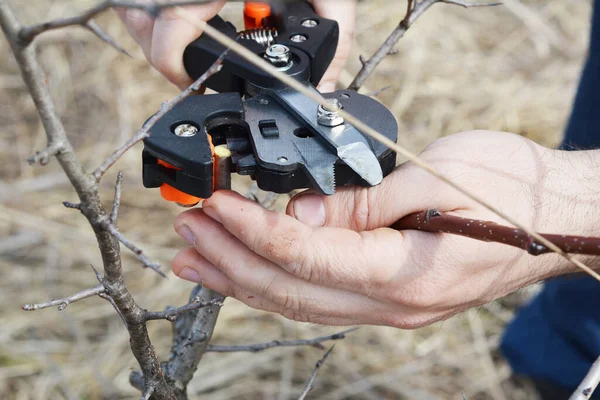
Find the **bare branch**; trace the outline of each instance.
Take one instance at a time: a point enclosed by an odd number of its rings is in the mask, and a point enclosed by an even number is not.
[[[456,5],[464,7],[475,7],[494,6],[502,4],[501,2],[469,2],[457,0],[409,0],[406,13],[403,19],[368,61],[361,57],[361,62],[363,66],[349,87],[350,90],[358,91],[373,72],[385,57],[395,53],[393,49],[396,44],[417,19],[422,15],[435,3],[444,3]]]
[[[431,232],[441,232],[464,236],[483,241],[500,243],[526,250],[530,254],[535,256],[552,252],[549,248],[531,235],[523,230],[501,225],[494,222],[477,220],[450,215],[434,209],[424,211],[406,216],[392,225],[393,229],[402,230],[410,229]],[[600,255],[600,238],[579,236],[548,234],[538,234],[566,253],[594,255]],[[594,271],[589,272],[598,275]]]
[[[39,163],[42,167],[49,163],[50,157],[54,156],[59,153],[62,149],[62,143],[52,143],[45,149],[41,151],[36,152],[36,154],[32,156],[27,159],[28,164],[31,165]]]
[[[156,17],[163,9],[187,5],[202,4],[213,0],[183,0],[167,2],[152,2],[144,3],[135,1],[117,0],[105,0],[105,1],[91,8],[84,11],[80,14],[72,17],[58,19],[23,27],[18,33],[17,39],[20,45],[25,46],[32,42],[37,36],[45,32],[71,26],[82,26],[88,28],[87,23],[98,15],[111,8],[135,8],[145,11]],[[95,32],[93,32],[103,40],[105,39]]]
[[[195,82],[183,91],[171,101],[163,103],[158,112],[145,122],[141,129],[132,137],[110,155],[93,173],[96,181],[100,181],[105,172],[127,151],[139,142],[149,136],[149,132],[156,122],[172,109],[176,105],[199,89],[205,81],[221,69],[222,61],[229,51],[227,48],[206,72],[199,77]]]
[[[313,388],[315,381],[319,371],[326,361],[328,357],[333,350],[335,345],[330,348],[316,364],[312,374],[298,400],[304,400],[309,393]]]
[[[132,57],[124,48],[109,35],[100,28],[94,20],[89,20],[83,25],[100,39],[121,53],[129,57]]]
[[[572,395],[570,396],[569,400],[586,400],[591,398],[594,392],[600,381],[600,357],[594,363],[583,380]]]
[[[169,321],[174,322],[177,316],[184,313],[200,309],[201,308],[214,306],[217,307],[222,307],[225,297],[218,298],[207,301],[202,301],[199,297],[195,297],[193,301],[181,307],[168,309],[162,312],[146,312],[145,317],[147,321],[165,319]]]
[[[73,295],[63,298],[59,299],[55,299],[44,303],[34,304],[27,304],[22,306],[22,309],[26,311],[35,311],[41,309],[58,306],[58,311],[64,310],[68,305],[77,301],[81,300],[98,295],[105,292],[105,289],[103,285],[99,285],[95,287],[83,290]]]
[[[360,131],[381,143],[397,153],[405,157],[417,166],[464,195],[505,220],[509,223],[522,230],[552,251],[560,255],[580,269],[600,281],[600,276],[582,262],[566,253],[554,244],[522,224],[482,198],[461,186],[438,171],[429,164],[421,159],[414,153],[389,139],[343,109],[338,109],[338,114]],[[275,68],[250,51],[209,25],[184,13],[178,12],[179,16],[202,29],[208,35],[225,46],[229,46],[232,50],[252,64],[261,69],[323,107],[330,107],[326,100],[318,93],[312,91],[298,81]],[[413,12],[413,19],[416,14],[416,8]],[[421,4],[429,0],[424,0]]]
[[[165,272],[162,272],[160,264],[152,261],[145,255],[143,251],[129,240],[121,233],[119,231],[117,227],[109,222],[103,224],[106,229],[121,243],[135,254],[137,258],[141,261],[144,268],[149,268],[156,272],[163,277],[166,278]]]
[[[128,325],[126,320],[125,317],[112,297],[105,293],[100,293],[98,296],[107,301],[112,305],[116,312],[119,316],[126,327]]]
[[[117,177],[115,185],[115,190],[113,206],[112,211],[110,217],[111,224],[116,227],[117,223],[121,199],[122,189],[123,175],[120,171],[117,173]]]
[[[68,201],[64,201],[63,203],[64,207],[71,209],[80,210],[81,212],[82,207],[81,203],[73,203]]]
[[[322,348],[321,343],[331,341],[345,339],[347,334],[355,331],[359,328],[353,328],[331,335],[319,337],[311,339],[299,340],[275,340],[265,343],[246,345],[233,345],[229,346],[215,345],[209,345],[206,350],[208,352],[250,352],[254,353],[259,352],[276,347],[288,347],[313,346]]]
[[[140,398],[140,400],[149,400],[154,392],[155,390],[155,385],[147,385],[144,390]]]

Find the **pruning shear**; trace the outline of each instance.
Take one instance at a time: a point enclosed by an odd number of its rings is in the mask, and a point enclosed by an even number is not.
[[[395,153],[346,122],[335,110],[342,108],[394,142],[397,138],[397,124],[391,112],[376,100],[353,91],[342,90],[321,95],[332,105],[326,109],[232,52],[223,59],[222,69],[203,84],[220,94],[189,96],[158,120],[144,141],[143,160],[143,185],[148,188],[160,188],[165,199],[189,206],[211,196],[214,190],[214,146],[225,144],[232,153],[230,171],[253,178],[261,190],[287,194],[295,189],[310,188],[327,195],[333,194],[338,186],[354,185],[375,186],[394,169],[396,161]],[[337,22],[319,17],[308,1],[247,3],[244,10],[245,30],[241,32],[217,15],[209,24],[317,93],[316,87],[332,61],[338,44],[339,30]],[[226,48],[204,33],[184,50],[184,65],[190,77],[197,80],[217,59]]]

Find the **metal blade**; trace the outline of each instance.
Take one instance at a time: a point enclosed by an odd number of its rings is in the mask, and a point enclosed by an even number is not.
[[[297,117],[301,119],[309,125],[337,156],[370,185],[377,185],[383,180],[383,174],[378,159],[369,147],[367,140],[358,130],[348,123],[335,127],[329,127],[318,124],[317,112],[318,104],[302,94],[291,89],[272,92],[273,96],[285,107]],[[316,89],[312,88],[314,92],[319,93]]]

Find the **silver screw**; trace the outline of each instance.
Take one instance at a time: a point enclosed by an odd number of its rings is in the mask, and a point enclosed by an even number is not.
[[[276,160],[281,163],[284,163],[288,161],[288,158],[283,156],[280,157]]]
[[[319,23],[315,20],[310,19],[303,21],[302,24],[303,27],[307,27],[311,28],[317,26],[318,24]]]
[[[317,112],[318,119],[318,123],[324,126],[333,127],[338,126],[344,124],[344,119],[339,115],[338,110],[342,108],[342,107],[338,100],[334,98],[325,100],[330,104],[329,110],[321,105],[319,105]]]
[[[291,54],[290,50],[286,45],[276,44],[271,46],[266,50],[265,57],[268,60],[276,67],[286,67],[290,62],[291,58]]]
[[[199,130],[196,126],[189,124],[180,124],[174,129],[174,133],[176,136],[183,137],[191,137],[197,134]]]
[[[296,43],[300,43],[306,41],[307,39],[307,37],[303,35],[299,34],[298,34],[291,36],[290,40]]]

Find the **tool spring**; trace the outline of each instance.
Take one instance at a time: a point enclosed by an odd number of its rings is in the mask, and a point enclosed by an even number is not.
[[[242,39],[253,40],[261,45],[266,47],[271,45],[274,41],[274,40],[278,35],[278,31],[274,28],[256,28],[246,30],[239,33],[239,37]]]

